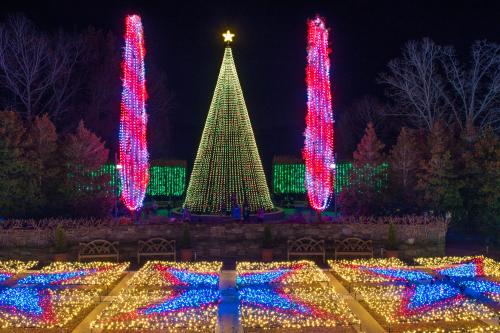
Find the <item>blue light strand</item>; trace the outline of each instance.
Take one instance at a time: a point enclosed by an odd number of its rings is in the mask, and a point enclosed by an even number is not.
[[[443,302],[449,302],[456,298],[461,296],[461,292],[460,289],[448,283],[432,283],[428,284],[420,284],[414,285],[411,289],[410,293],[414,292],[408,300],[407,307],[410,310],[416,310],[421,308],[425,308],[434,306]]]
[[[170,273],[182,283],[191,286],[189,287],[198,286],[211,286],[216,287],[219,283],[219,275],[215,273],[203,273],[193,272],[186,270],[171,268],[165,271]]]
[[[85,276],[91,274],[95,272],[95,270],[82,270],[78,271],[64,272],[50,273],[46,273],[30,274],[16,282],[19,285],[46,285],[61,284],[69,280]]]
[[[9,279],[13,276],[13,274],[4,272],[0,272],[0,283],[1,283]]]
[[[315,311],[309,307],[285,296],[284,292],[278,288],[269,286],[263,286],[259,287],[245,287],[240,289],[238,294],[241,304],[246,304],[273,310],[284,313],[295,314],[311,314]]]
[[[478,267],[476,263],[473,262],[462,264],[455,266],[437,270],[438,273],[443,276],[454,277],[475,277],[479,276],[478,271]]]
[[[190,289],[186,290],[178,291],[172,296],[171,296],[159,303],[157,303],[141,309],[139,311],[147,315],[159,314],[160,315],[171,312],[182,311],[192,308],[198,308],[217,303],[220,299],[220,294],[218,290],[214,289]]]
[[[293,271],[293,269],[277,269],[273,270],[264,272],[252,272],[239,274],[236,279],[236,285],[239,286],[253,285],[264,284],[270,284],[279,282],[280,279],[287,274]]]
[[[7,287],[0,289],[0,308],[9,312],[15,313],[20,312],[29,315],[39,316],[43,314],[42,302],[41,298],[46,297],[48,293],[39,287]]]
[[[394,280],[401,281],[409,282],[413,282],[425,280],[432,280],[433,276],[427,273],[422,271],[406,269],[396,268],[387,268],[371,267],[367,267],[362,269],[371,273]]]

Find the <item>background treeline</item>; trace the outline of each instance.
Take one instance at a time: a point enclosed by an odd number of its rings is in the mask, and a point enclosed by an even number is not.
[[[0,110],[5,110],[0,113],[0,217],[17,217],[22,218],[48,216],[104,216],[109,214],[113,204],[113,198],[107,178],[91,174],[108,161],[114,162],[116,157],[121,96],[121,56],[124,38],[110,31],[103,31],[89,26],[84,32],[71,33],[60,30],[51,32],[43,31],[23,15],[12,15],[0,24]],[[168,155],[169,129],[169,112],[173,106],[173,95],[167,88],[165,75],[155,62],[155,58],[147,55],[148,122],[148,142],[155,142],[149,148],[151,158],[162,157]]]
[[[344,214],[363,215],[376,215],[432,212],[438,214],[451,213],[453,224],[461,229],[487,233],[493,238],[499,238],[500,198],[499,132],[500,128],[500,45],[486,41],[472,43],[469,53],[459,56],[452,46],[441,46],[428,39],[407,42],[399,57],[390,61],[385,72],[380,74],[376,81],[386,90],[385,96],[366,96],[354,102],[348,110],[340,112],[336,124],[336,150],[340,156],[352,156],[357,172],[352,174],[351,185],[341,193],[339,200]],[[79,216],[109,214],[112,204],[107,179],[88,176],[106,161],[113,161],[116,152],[121,92],[120,70],[122,37],[110,31],[103,31],[90,27],[83,32],[43,31],[23,16],[12,16],[0,23],[0,111],[0,135],[0,217]],[[173,95],[167,87],[165,73],[156,65],[154,57],[147,55],[148,122],[148,138],[151,158],[161,158],[168,154],[169,140],[169,112],[174,105]],[[388,186],[379,187],[377,167],[389,161]]]
[[[57,216],[109,216],[113,201],[113,189],[109,188],[109,175],[93,175],[92,173],[108,161],[109,153],[102,140],[86,128],[82,120],[73,132],[58,136],[55,126],[46,114],[42,116],[36,116],[31,120],[23,119],[18,112],[2,111],[0,117],[0,216],[14,218]]]
[[[484,41],[476,41],[471,45],[470,52],[459,56],[453,46],[441,46],[426,38],[419,41],[410,41],[402,49],[402,54],[388,63],[387,70],[379,75],[376,81],[385,88],[385,97],[366,96],[354,102],[347,112],[342,113],[336,124],[337,143],[336,147],[340,155],[349,156],[357,143],[357,149],[352,155],[358,176],[352,175],[352,187],[343,191],[339,199],[344,214],[369,215],[419,213],[429,212],[440,214],[452,213],[452,226],[465,232],[481,232],[493,240],[500,239],[500,146],[498,136],[500,129],[500,44]],[[377,165],[389,161],[388,186],[381,189],[374,186],[381,175],[375,172]]]
[[[468,130],[454,131],[446,127],[443,122],[437,120],[428,132],[402,127],[396,142],[390,149],[386,149],[384,143],[378,138],[373,123],[369,123],[353,157],[355,166],[350,176],[350,186],[341,191],[338,201],[342,213],[346,215],[397,215],[430,213],[442,215],[451,214],[453,227],[463,232],[480,233],[486,235],[493,241],[500,239],[500,140],[489,126],[483,130],[472,133]],[[389,162],[388,173],[379,173],[381,163]],[[381,181],[378,177],[387,177],[387,182]],[[388,184],[383,187],[378,184]]]
[[[74,131],[81,119],[97,136],[103,139],[112,156],[116,153],[121,97],[121,58],[123,43],[123,37],[111,31],[104,31],[89,27],[81,33],[69,33],[65,31],[45,32],[24,16],[8,16],[5,21],[0,23],[0,110],[14,110],[28,121],[32,121],[35,117],[47,114],[60,133],[64,134]],[[156,65],[155,58],[148,53],[146,57],[147,66],[148,116],[148,140],[155,143],[149,147],[152,158],[161,158],[168,154],[169,126],[169,112],[173,106],[173,95],[167,87],[166,74]]]

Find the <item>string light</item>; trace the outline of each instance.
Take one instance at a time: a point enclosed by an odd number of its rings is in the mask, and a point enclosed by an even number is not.
[[[8,260],[4,261],[0,261],[0,271],[13,273],[15,274],[24,272],[30,269],[31,269],[38,264],[38,261],[27,261],[11,260]]]
[[[232,53],[231,47],[227,44],[214,93],[197,153],[187,191],[184,206],[193,212],[211,214],[219,214],[223,206],[230,207],[235,202],[242,207],[245,202],[249,205],[250,210],[255,212],[260,208],[270,211],[273,207],[251,124],[238,77]]]
[[[430,267],[423,270],[419,268],[406,266],[398,259],[383,259],[329,261],[335,273],[345,281],[354,283],[352,290],[357,295],[366,303],[371,311],[392,329],[397,329],[393,325],[414,324],[427,324],[438,325],[436,332],[451,325],[455,328],[462,327],[471,327],[470,323],[482,319],[496,318],[496,310],[500,305],[500,283],[485,275],[483,259],[470,257],[466,260],[456,257],[452,259],[420,259]],[[472,325],[472,329],[490,331],[490,327],[486,325]],[[492,261],[489,266],[496,264]]]
[[[311,287],[299,288],[260,286],[262,287],[243,287],[239,291],[241,322],[244,329],[294,329],[315,328],[350,327],[359,324],[359,320],[353,315],[342,296],[336,293],[331,288]]]
[[[179,290],[162,288],[154,290],[135,290],[134,294],[122,293],[91,323],[91,329],[120,330],[164,330],[170,332],[213,332],[216,328],[219,301],[220,297],[218,290],[214,289],[187,289]]]
[[[335,162],[334,155],[334,121],[332,109],[332,99],[330,87],[330,67],[328,43],[328,31],[322,18],[318,17],[308,21],[308,51],[306,72],[307,90],[307,106],[308,110],[306,118],[305,143],[303,151],[303,156],[306,164],[305,181],[308,196],[311,207],[318,211],[323,211],[328,207],[332,194],[334,174],[329,166]]]
[[[306,193],[305,184],[304,185],[305,165],[303,164],[285,164],[273,163],[273,190],[275,194],[302,194]]]
[[[30,269],[37,265],[39,263],[36,261],[29,261],[25,262],[16,260],[9,260],[7,261],[0,261],[0,283],[5,282],[17,274],[25,272]]]
[[[149,179],[149,170],[146,132],[147,128],[147,116],[145,108],[145,102],[147,98],[144,61],[145,52],[141,19],[138,15],[126,16],[125,44],[122,65],[123,85],[119,135],[120,146],[119,148],[121,169],[120,173],[122,188],[122,198],[127,208],[132,211],[141,209]]]
[[[354,316],[339,294],[335,293],[333,289],[322,285],[329,280],[325,273],[316,266],[312,261],[303,261],[266,263],[252,262],[238,262],[236,282],[240,304],[239,308],[242,326],[246,329],[298,329],[318,327],[324,328],[337,327],[346,327],[358,324],[359,320]]]
[[[222,267],[222,262],[207,262],[181,263],[162,261],[149,261],[139,270],[129,282],[128,286],[91,324],[91,328],[111,330],[163,330],[183,332],[207,332],[215,330],[220,300],[220,294],[218,289],[219,279],[219,273]]]
[[[491,277],[500,278],[500,264],[492,259],[482,256],[466,256],[462,257],[456,256],[448,256],[446,257],[424,258],[418,258],[414,259],[417,263],[425,267],[434,268],[439,268],[445,266],[474,262],[481,266],[482,274],[479,270],[480,275],[486,275]]]
[[[126,262],[122,263],[102,262],[95,261],[91,262],[54,262],[42,268],[39,272],[29,275],[24,279],[29,280],[31,275],[37,280],[36,276],[47,277],[48,281],[52,280],[50,275],[60,276],[60,284],[89,285],[102,289],[108,288],[123,276],[124,271],[129,267],[130,263]]]
[[[186,166],[150,166],[150,180],[147,189],[146,194],[153,197],[158,196],[179,197],[183,195],[185,190],[186,176]]]
[[[265,284],[280,284],[284,285],[293,284],[316,284],[329,281],[328,276],[311,261],[303,260],[299,261],[262,263],[260,262],[238,262],[236,267],[237,275],[236,282],[238,286]]]
[[[154,197],[179,197],[184,194],[186,182],[186,167],[183,163],[182,165],[151,165],[149,169],[150,177],[146,192],[146,195]],[[109,175],[110,179],[109,184],[111,188],[116,190],[116,194],[118,197],[121,193],[121,184],[120,177],[117,177],[117,169],[115,165],[111,164],[108,164],[101,167],[99,170],[92,173],[93,176],[98,177],[104,175]]]
[[[12,330],[12,328],[23,328],[32,330],[34,328],[50,329],[52,328],[69,329],[74,326],[75,322],[84,311],[96,304],[100,295],[123,275],[123,271],[128,267],[127,263],[119,264],[96,262],[90,263],[54,263],[37,272],[32,273],[20,278],[12,285],[0,287],[0,328]],[[26,264],[24,267],[33,267]]]
[[[422,286],[420,290],[415,290],[414,288],[400,285],[383,285],[375,286],[365,285],[363,286],[354,286],[353,291],[360,296],[370,309],[383,319],[389,325],[405,323],[422,323],[475,321],[479,319],[494,318],[496,313],[485,305],[474,300],[463,297],[455,293],[455,290],[443,285],[434,285]],[[427,306],[408,308],[411,304],[427,304]],[[409,299],[415,299],[413,303],[409,303]],[[431,306],[434,302],[435,306]]]
[[[339,260],[328,260],[329,265],[335,274],[345,281],[352,283],[357,283],[361,282],[366,283],[383,282],[393,280],[380,274],[375,274],[369,270],[373,269],[396,268],[402,268],[406,266],[400,259],[394,258],[384,258],[380,259],[376,258],[371,258],[369,259]]]
[[[273,167],[273,190],[275,194],[306,194],[305,179],[305,165],[300,158],[292,162],[283,162],[276,158]],[[361,179],[365,175],[363,172],[357,173],[357,169],[353,169],[353,164],[350,162],[337,162],[335,165],[334,190],[336,194],[340,193],[344,188],[349,188],[351,175],[354,171],[356,175],[356,179]],[[375,168],[374,173],[380,176],[372,177],[363,182],[375,182],[374,186],[378,190],[386,186],[387,180],[388,163],[383,163]]]
[[[222,267],[222,262],[197,262],[191,263],[160,261],[148,261],[134,276],[128,284],[133,287],[217,287],[219,283],[219,274]]]

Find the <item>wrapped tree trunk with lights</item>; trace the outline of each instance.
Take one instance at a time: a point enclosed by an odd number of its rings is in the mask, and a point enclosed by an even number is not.
[[[328,31],[322,18],[317,17],[308,21],[308,37],[306,77],[307,87],[307,109],[305,137],[305,143],[303,151],[303,155],[306,165],[305,183],[310,204],[313,209],[317,211],[318,217],[329,205],[333,191],[335,162],[334,157],[334,123],[329,73],[330,67],[328,43]]]
[[[239,206],[242,212],[245,207],[253,212],[264,209],[269,210],[273,208],[265,176],[255,140],[250,120],[239,81],[230,44],[234,35],[229,32],[223,34],[226,44],[223,60],[213,97],[194,164],[186,195],[184,207],[194,213],[213,214],[218,214],[227,207]]]
[[[137,14],[126,17],[126,24],[125,43],[122,66],[123,84],[119,136],[119,155],[120,173],[122,188],[122,199],[127,208],[133,213],[142,207],[149,179],[149,169],[146,130],[147,130],[147,116],[145,106],[147,95],[145,83],[145,70],[144,63],[145,51],[141,19]]]

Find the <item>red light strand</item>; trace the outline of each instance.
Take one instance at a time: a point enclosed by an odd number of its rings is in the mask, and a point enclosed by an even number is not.
[[[328,207],[332,194],[332,185],[334,181],[334,168],[335,164],[334,155],[334,120],[333,116],[329,72],[330,67],[328,43],[328,31],[322,18],[318,17],[308,21],[308,39],[306,76],[307,88],[307,106],[308,110],[306,118],[305,143],[303,151],[303,156],[306,163],[306,169],[305,182],[310,204],[316,211],[323,211]]]
[[[145,52],[143,34],[143,29],[140,16],[136,15],[126,16],[125,43],[122,66],[123,84],[119,136],[119,156],[121,167],[120,173],[122,188],[122,199],[129,210],[133,211],[141,209],[149,179],[149,170],[146,132],[147,128],[147,116],[145,106],[147,95],[145,83],[145,71],[144,60]]]

